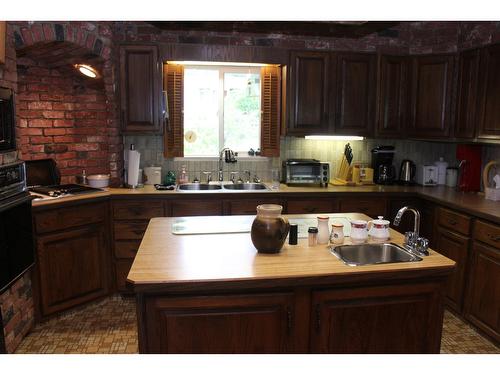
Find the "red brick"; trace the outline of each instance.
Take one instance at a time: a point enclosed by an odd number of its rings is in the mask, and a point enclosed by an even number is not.
[[[47,118],[51,118],[58,119],[56,118],[63,119],[64,119],[65,115],[65,112],[61,111],[43,111],[43,117]]]
[[[38,96],[39,95],[40,100],[53,101],[61,101],[64,99],[64,95],[62,94],[57,94],[50,93],[46,94],[34,94]]]
[[[78,151],[94,151],[99,149],[99,144],[93,143],[83,143],[81,144],[74,144],[72,147],[73,150]]]
[[[17,130],[18,134],[22,136],[31,135],[42,135],[43,130],[38,128],[22,128]]]
[[[64,136],[54,136],[53,138],[55,143],[70,143],[74,142],[74,138],[72,136],[68,136],[66,135]]]
[[[42,128],[52,127],[53,125],[53,120],[41,119],[34,119],[28,121],[28,126],[31,127],[44,127]]]
[[[71,127],[74,125],[74,121],[73,120],[69,120],[65,119],[63,120],[59,119],[55,119],[53,125],[55,127]]]
[[[28,104],[28,108],[33,110],[40,109],[48,109],[48,110],[52,109],[52,104],[51,102],[37,101],[33,101]]]
[[[44,92],[49,91],[49,86],[45,84],[28,84],[28,90],[31,91],[42,91]]]
[[[20,100],[35,101],[40,99],[42,100],[46,100],[42,98],[41,99],[40,94],[32,92],[19,92],[17,96],[17,99]]]
[[[55,39],[53,26],[50,24],[44,23],[43,25],[43,29],[46,41],[51,41]]]
[[[53,109],[56,110],[73,110],[74,108],[74,104],[72,103],[53,103]]]
[[[46,128],[48,129],[43,129],[43,134],[47,136],[54,135],[65,135],[66,133],[66,129],[64,128]]]
[[[42,136],[36,137],[30,137],[30,142],[33,144],[41,144],[52,143],[53,141],[52,137]]]
[[[19,110],[18,113],[20,117],[25,118],[40,118],[43,116],[43,112],[42,111],[28,110]]]
[[[26,28],[22,28],[21,31],[21,32],[23,39],[25,45],[28,46],[33,44],[33,39],[32,34],[30,29]]]

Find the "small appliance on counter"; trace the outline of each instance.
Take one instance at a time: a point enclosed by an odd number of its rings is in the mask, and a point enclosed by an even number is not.
[[[399,177],[399,181],[398,182],[403,185],[411,185],[415,183],[416,166],[414,162],[410,160],[406,159],[401,162]]]
[[[144,182],[145,185],[154,185],[161,184],[161,167],[156,167],[153,166],[149,167],[145,167],[144,170],[145,181]]]
[[[438,182],[438,167],[434,165],[422,165],[417,168],[417,174],[416,172],[417,179],[417,183],[424,186],[436,186]]]
[[[326,162],[321,162],[315,159],[289,159],[282,162],[282,170],[283,182],[289,185],[303,185],[318,184],[323,187],[327,187],[330,180],[330,165]]]
[[[444,159],[443,157],[440,157],[439,160],[434,163],[438,168],[438,185],[445,185],[446,183],[446,172],[448,165],[448,164]]]
[[[394,166],[392,164],[394,156],[395,150],[395,146],[379,146],[371,150],[372,156],[372,167],[374,171],[374,182],[378,184],[393,184],[396,178],[396,174]]]
[[[373,176],[374,174],[373,169],[368,167],[364,167],[360,165],[355,165],[353,166],[352,173],[352,182],[356,185],[372,185],[374,184],[373,180]]]

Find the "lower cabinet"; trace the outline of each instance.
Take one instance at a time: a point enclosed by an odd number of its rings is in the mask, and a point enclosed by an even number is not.
[[[287,214],[304,214],[325,213],[329,213],[338,212],[338,202],[330,197],[325,199],[289,199],[287,202]]]
[[[146,329],[148,333],[147,348],[147,353],[287,353],[292,340],[293,302],[293,295],[286,293],[271,294],[184,297],[173,298],[159,297],[149,297],[146,302]]]
[[[98,224],[93,224],[86,226],[68,230],[64,232],[40,235],[37,239],[37,250],[41,316],[49,315],[108,294],[110,290],[109,285],[109,258],[106,228]]]
[[[354,197],[343,197],[339,198],[339,212],[343,212],[347,213],[352,212],[362,213],[373,218],[377,218],[377,216],[386,216],[386,202],[385,198],[375,197],[377,196]]]
[[[256,206],[263,204],[275,204],[283,206],[284,204],[281,199],[276,199],[265,198],[261,199],[250,199],[242,200],[244,199],[234,200],[229,200],[224,202],[225,206],[225,213],[229,215],[256,215]]]
[[[223,205],[221,200],[213,199],[186,199],[184,200],[173,200],[171,204],[171,216],[175,217],[180,216],[194,216],[217,215],[223,215]]]
[[[439,284],[430,284],[386,286],[368,288],[328,290],[313,292],[310,331],[311,353],[341,353],[345,354],[378,353],[439,353],[443,315]]]

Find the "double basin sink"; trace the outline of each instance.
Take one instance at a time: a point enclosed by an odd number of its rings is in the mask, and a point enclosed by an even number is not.
[[[239,183],[217,184],[195,183],[179,184],[176,190],[185,192],[194,191],[253,191],[257,190],[260,191],[264,191],[269,190],[265,184],[261,183]]]

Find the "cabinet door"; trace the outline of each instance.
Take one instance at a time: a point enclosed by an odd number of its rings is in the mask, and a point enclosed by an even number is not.
[[[107,245],[106,230],[102,225],[90,225],[83,228],[70,230],[65,232],[38,236],[37,242],[37,255],[38,259],[41,307],[41,315],[48,315],[63,310],[108,294],[109,290],[109,278],[111,272],[109,266],[109,253]]]
[[[474,241],[472,249],[473,255],[466,304],[466,318],[495,340],[500,343],[500,250],[475,242]]]
[[[263,204],[275,204],[283,206],[283,203],[281,199],[272,199],[266,198],[264,199],[250,199],[242,200],[244,199],[226,201],[226,213],[230,215],[256,215],[256,206]]]
[[[323,213],[327,213],[338,212],[338,202],[330,198],[328,199],[307,199],[287,200],[287,214],[304,214]]]
[[[336,100],[330,103],[336,103],[336,108],[331,110],[332,114],[336,109],[335,134],[354,135],[368,136],[373,134],[374,120],[376,80],[376,56],[371,54],[364,54],[346,53],[344,54],[335,54],[337,60],[336,93]]]
[[[339,212],[350,213],[362,213],[373,218],[386,215],[386,199],[374,196],[369,197],[343,197],[339,199]]]
[[[146,300],[145,317],[145,322],[148,333],[147,352],[152,353],[283,353],[291,350],[289,343],[292,342],[293,323],[292,294],[280,294],[252,295],[239,296],[235,295],[168,298],[160,297],[152,297]]]
[[[442,327],[443,311],[440,294],[440,284],[423,284],[330,290],[314,292],[312,298],[311,327],[311,353],[341,353],[345,354],[378,353],[392,354],[405,353],[439,353]]]
[[[480,100],[479,111],[478,137],[489,139],[500,139],[500,43],[483,49],[481,56]]]
[[[470,50],[460,54],[459,61],[459,77],[458,88],[457,117],[455,131],[455,136],[461,138],[473,138],[475,135],[475,129],[477,120],[476,113],[478,94],[479,55],[479,50]]]
[[[176,217],[183,216],[194,216],[217,215],[222,215],[222,201],[218,200],[189,199],[188,199],[184,200],[178,200],[171,203],[172,216]]]
[[[130,46],[120,46],[120,81],[121,111],[122,131],[128,133],[159,133],[162,131],[160,111],[161,93],[161,74],[157,48],[156,46],[128,45]]]
[[[321,134],[327,133],[330,129],[328,108],[330,97],[329,92],[330,76],[333,71],[330,60],[329,54],[320,52],[292,52],[291,57],[290,82],[290,105],[288,134],[295,135]]]
[[[410,61],[408,57],[400,56],[382,56],[380,62],[380,88],[379,115],[377,123],[377,135],[385,137],[404,137],[409,101],[409,73]]]
[[[413,58],[412,69],[412,87],[411,110],[412,114],[411,125],[409,131],[409,135],[420,138],[447,137],[450,132],[451,97],[454,55],[438,55],[436,56],[422,56]]]
[[[467,266],[469,239],[466,237],[450,231],[439,226],[436,231],[436,239],[435,250],[441,254],[455,261],[456,263],[456,267],[449,277],[447,282],[446,293],[448,305],[454,310],[460,313],[462,311],[465,286],[465,278]]]

